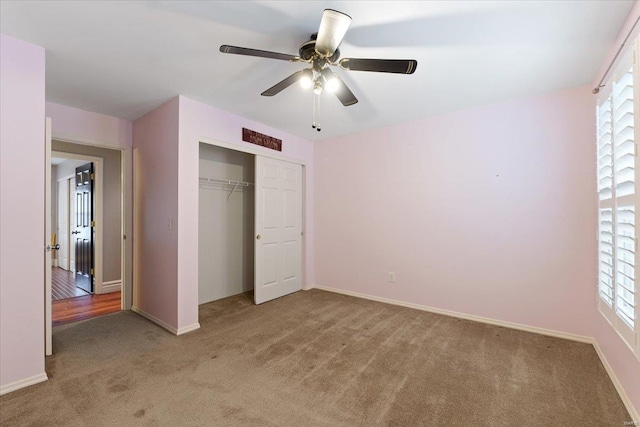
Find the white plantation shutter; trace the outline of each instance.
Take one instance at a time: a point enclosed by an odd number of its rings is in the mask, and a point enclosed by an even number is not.
[[[597,110],[598,142],[597,148],[598,150],[598,191],[600,200],[608,200],[612,198],[613,184],[613,149],[612,126],[612,107],[611,96],[607,96]]]
[[[634,88],[633,65],[625,67],[624,73],[613,84],[613,104],[614,158],[615,197],[621,197],[635,193],[635,148],[634,125]]]
[[[598,191],[600,203],[599,212],[599,294],[603,301],[612,309],[614,298],[614,256],[613,223],[613,158],[612,99],[609,94],[597,108],[597,151]],[[607,314],[610,319],[612,313],[607,310]]]
[[[638,282],[636,272],[638,261],[637,231],[636,227],[638,206],[638,196],[636,192],[636,179],[638,168],[636,136],[636,130],[639,119],[636,109],[639,87],[635,61],[637,48],[635,44],[617,68],[610,83],[600,96],[596,112],[597,126],[597,171],[599,207],[599,228],[598,232],[599,262],[598,298],[600,310],[636,354],[640,356],[638,309]]]
[[[633,330],[636,318],[635,311],[636,306],[635,295],[635,285],[636,281],[635,270],[635,210],[633,206],[625,206],[616,208],[616,251],[617,255],[616,278],[616,314]]]

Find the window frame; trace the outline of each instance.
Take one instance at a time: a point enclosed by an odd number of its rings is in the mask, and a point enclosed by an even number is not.
[[[638,188],[640,181],[640,163],[638,154],[638,142],[640,130],[640,73],[638,61],[640,43],[636,40],[618,64],[598,96],[596,107],[596,184],[598,203],[597,208],[598,218],[597,231],[598,253],[597,278],[597,290],[596,295],[598,310],[640,361],[640,330],[639,277],[637,269],[640,268],[638,248],[640,221],[640,195]],[[628,195],[616,196],[616,189],[618,174],[616,173],[615,156],[616,143],[615,116],[614,82],[618,82],[623,75],[627,74],[630,67],[633,67],[633,95],[634,157],[634,192]],[[617,218],[620,207],[633,206],[635,210],[634,227],[634,291],[635,315],[632,329],[616,311],[618,283],[618,268],[619,258],[617,253],[618,223]],[[611,103],[611,128],[612,182],[611,187],[612,193],[610,198],[602,200],[600,196],[599,174],[600,170],[600,109],[608,98]],[[612,215],[612,256],[613,260],[612,281],[612,303],[610,306],[601,295],[601,279],[602,263],[601,238],[602,223],[601,216],[603,209],[611,209]]]

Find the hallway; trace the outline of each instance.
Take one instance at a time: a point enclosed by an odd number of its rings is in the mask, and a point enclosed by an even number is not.
[[[52,326],[57,326],[62,324],[74,322],[116,312],[121,310],[121,291],[104,294],[90,294],[76,287],[75,282],[74,273],[55,266],[52,270]]]

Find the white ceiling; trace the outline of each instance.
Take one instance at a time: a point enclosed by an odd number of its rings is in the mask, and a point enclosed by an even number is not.
[[[317,140],[472,107],[589,83],[595,79],[598,68],[632,6],[634,1],[413,1],[300,1],[232,2],[182,1],[178,2],[102,1],[0,1],[0,31],[46,48],[46,96],[49,101],[133,120],[179,94],[311,140]],[[321,102],[322,133],[311,129],[312,96],[296,84],[273,98],[261,97],[260,93],[306,64],[219,53],[221,43],[298,55],[298,46],[317,31],[323,8],[334,8],[354,18],[340,49],[343,57],[418,59],[417,71],[412,75],[338,71],[360,102],[344,108],[332,94],[323,94]]]

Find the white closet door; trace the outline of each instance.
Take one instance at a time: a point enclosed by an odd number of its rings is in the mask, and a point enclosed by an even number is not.
[[[289,162],[256,156],[255,183],[255,207],[256,233],[255,256],[255,303],[259,304],[300,290],[302,285],[301,268],[302,197],[301,166]]]

